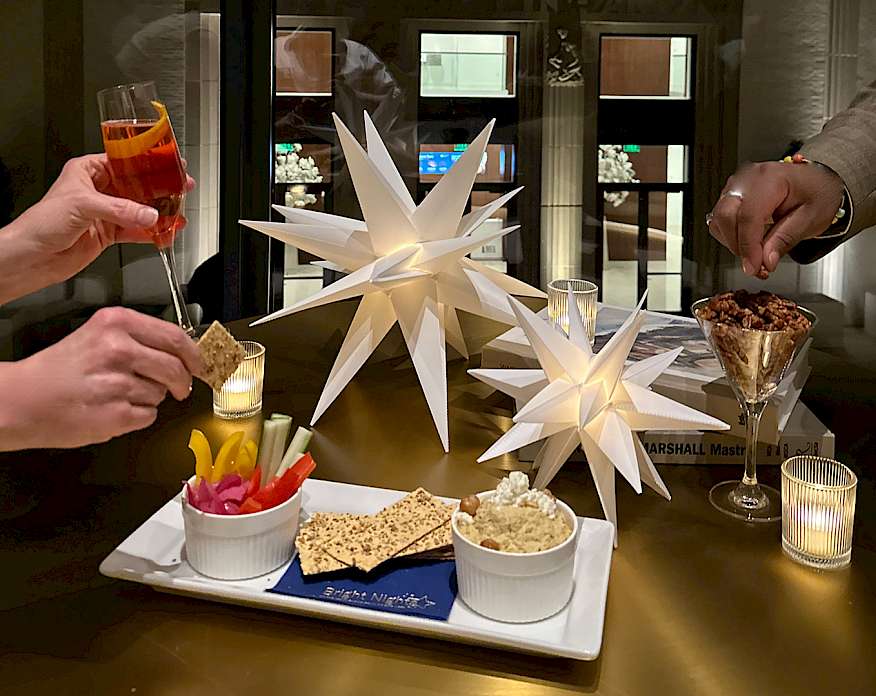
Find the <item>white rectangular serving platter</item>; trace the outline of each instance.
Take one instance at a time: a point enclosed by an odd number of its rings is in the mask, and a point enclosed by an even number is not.
[[[508,650],[585,660],[595,660],[600,653],[613,542],[612,525],[604,520],[578,517],[580,529],[575,566],[575,588],[569,604],[558,614],[536,623],[509,624],[491,620],[474,613],[457,597],[447,622],[265,592],[275,585],[288,566],[261,577],[242,581],[220,581],[199,575],[185,562],[183,522],[179,494],[169,501],[113,551],[101,564],[100,571],[105,576],[149,585],[158,590],[222,602],[310,616],[338,622],[378,627],[386,630],[501,648]],[[404,492],[310,479],[303,484],[302,519],[317,511],[373,513],[404,496]]]

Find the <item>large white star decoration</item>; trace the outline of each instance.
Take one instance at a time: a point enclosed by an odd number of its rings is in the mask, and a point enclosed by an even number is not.
[[[495,121],[489,123],[419,205],[415,204],[369,116],[365,113],[367,153],[336,115],[332,115],[365,221],[302,209],[274,206],[288,220],[284,223],[244,221],[240,223],[327,260],[318,265],[349,274],[303,301],[258,320],[255,325],[336,301],[363,296],[312,416],[312,426],[341,392],[397,321],[400,327],[445,451],[449,451],[445,341],[465,357],[469,356],[457,314],[458,309],[510,324],[516,323],[507,303],[508,293],[544,298],[542,291],[467,258],[468,253],[516,229],[512,227],[489,233],[478,232],[480,225],[522,189],[506,193],[484,207],[463,214]]]
[[[584,450],[606,518],[615,526],[615,546],[617,542],[617,520],[614,468],[641,494],[643,482],[668,500],[671,496],[636,432],[651,430],[725,430],[730,427],[725,423],[654,392],[649,387],[683,350],[678,348],[626,366],[627,359],[644,320],[640,305],[597,354],[593,353],[576,302],[569,293],[569,338],[512,297],[508,300],[543,369],[478,369],[469,371],[473,376],[524,403],[514,418],[514,425],[477,460],[482,462],[545,438],[534,464],[537,470],[534,488],[545,488],[578,446]]]

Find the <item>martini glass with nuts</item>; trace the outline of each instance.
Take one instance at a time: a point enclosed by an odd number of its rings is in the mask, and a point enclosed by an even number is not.
[[[727,481],[712,487],[709,496],[712,505],[726,514],[750,522],[770,522],[781,518],[780,491],[757,482],[756,459],[759,424],[766,405],[777,389],[788,367],[807,339],[816,321],[815,315],[791,301],[767,292],[751,293],[742,290],[722,294],[695,302],[692,310],[723,369],[731,388],[740,404],[746,423],[745,471],[741,481]]]

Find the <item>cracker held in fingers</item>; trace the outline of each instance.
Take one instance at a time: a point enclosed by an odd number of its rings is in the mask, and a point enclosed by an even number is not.
[[[204,372],[201,378],[216,391],[220,390],[225,381],[230,377],[245,358],[245,350],[218,321],[214,321],[198,341],[198,345],[204,366]]]

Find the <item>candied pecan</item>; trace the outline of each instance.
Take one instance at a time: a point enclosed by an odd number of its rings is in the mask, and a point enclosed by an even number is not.
[[[712,298],[700,312],[700,317],[708,321],[739,326],[749,329],[772,331],[807,331],[811,323],[798,309],[795,302],[766,291],[751,293],[744,289],[720,294]]]

